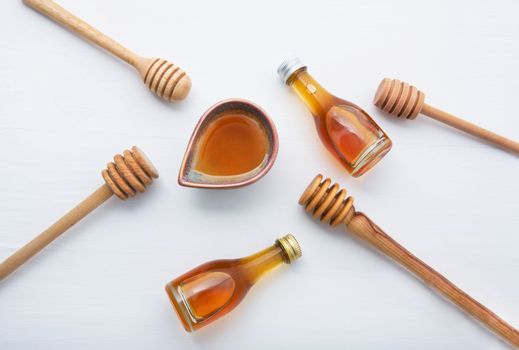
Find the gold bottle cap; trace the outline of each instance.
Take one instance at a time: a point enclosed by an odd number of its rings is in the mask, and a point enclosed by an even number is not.
[[[288,234],[276,240],[276,244],[283,250],[285,263],[291,263],[296,260],[302,256],[302,251],[300,246],[298,242],[292,234]]]

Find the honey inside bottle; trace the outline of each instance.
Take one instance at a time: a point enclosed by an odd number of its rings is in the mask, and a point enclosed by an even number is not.
[[[326,91],[308,72],[306,67],[297,59],[286,60],[279,68],[278,72],[285,83],[292,87],[309,108],[313,115],[320,138],[326,147],[342,164],[351,175],[355,177],[360,176],[370,169],[390,150],[392,145],[391,141],[383,131],[364,110],[352,103],[337,97]]]
[[[293,235],[288,235],[276,240],[275,244],[252,255],[239,259],[216,260],[203,264],[168,283],[166,287],[166,291],[185,329],[190,333],[218,319],[229,312],[237,306],[257,280],[271,270],[284,263],[290,263],[301,256],[301,250]]]

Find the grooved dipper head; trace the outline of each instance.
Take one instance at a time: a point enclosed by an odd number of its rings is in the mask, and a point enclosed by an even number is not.
[[[336,226],[340,224],[348,224],[352,217],[355,211],[353,204],[353,197],[348,197],[346,189],[341,189],[337,183],[331,185],[331,179],[327,178],[323,180],[323,176],[319,173],[307,187],[299,199],[299,204],[305,207],[306,211],[312,214],[313,218],[317,218],[322,222],[328,222],[332,226]]]
[[[124,150],[123,155],[117,154],[114,157],[114,162],[107,163],[107,168],[102,170],[102,176],[106,183],[117,197],[123,200],[133,196],[138,192],[144,192],[147,186],[151,184],[154,178],[158,178],[158,172],[146,155],[137,147],[133,146],[131,150]]]
[[[188,75],[178,66],[166,60],[159,58],[151,60],[151,63],[143,73],[143,81],[153,93],[167,101],[172,102],[184,99],[190,91],[191,85],[191,81]]]
[[[374,98],[374,103],[377,107],[390,114],[409,119],[415,119],[420,112],[423,106],[425,98],[425,94],[415,87],[405,82],[396,79],[384,78],[380,83]]]

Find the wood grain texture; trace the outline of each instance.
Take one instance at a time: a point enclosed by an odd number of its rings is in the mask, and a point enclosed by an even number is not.
[[[114,194],[118,197],[123,200],[135,195],[138,192],[144,192],[147,185],[151,184],[152,178],[158,178],[158,173],[153,165],[142,151],[134,145],[132,151],[126,150],[122,153],[126,156],[114,155],[114,162],[108,163],[107,168],[102,171],[102,175],[105,181],[103,185],[45,230],[28,243],[19,249],[0,264],[0,282],[66,231],[106,201]]]
[[[429,117],[479,138],[483,139],[503,149],[519,155],[519,143],[495,133],[489,130],[476,125],[446,112],[440,110],[428,104],[424,104],[421,113]]]
[[[390,114],[407,119],[415,119],[421,113],[431,118],[486,141],[503,149],[519,155],[519,143],[504,137],[493,132],[429,105],[425,103],[425,94],[413,86],[407,83],[396,79],[384,78],[380,83],[375,94],[374,103],[377,107]]]
[[[162,59],[154,58],[155,59],[141,57],[90,25],[51,0],[22,0],[25,4],[48,17],[84,38],[99,46],[124,61],[136,68],[144,82],[154,94],[170,102],[184,99],[189,93],[191,86],[191,81],[188,75],[184,71],[174,64]]]
[[[114,194],[108,185],[104,184],[102,186],[69,211],[57,221],[18,250],[6,259],[0,265],[0,281],[1,281],[57,238],[75,224],[85,217],[91,212],[111,197]]]
[[[405,122],[385,115],[369,102],[384,72],[422,86],[429,102],[519,141],[519,119],[514,115],[519,72],[518,1],[477,2],[431,1],[412,6],[408,0],[351,2],[333,0],[292,2],[288,1],[190,1],[54,0],[133,51],[169,59],[183,67],[193,80],[193,89],[182,105],[161,104],[123,61],[117,62],[18,1],[2,1],[0,45],[4,54],[1,64],[1,109],[0,262],[102,184],[96,176],[107,160],[130,142],[142,147],[162,173],[144,197],[124,204],[113,198],[49,246],[49,250],[0,284],[0,350],[109,348],[169,350],[210,350],[289,348],[396,350],[511,350],[506,344],[438,296],[433,295],[417,280],[340,229],[332,230],[311,219],[294,201],[318,170],[347,188],[357,207],[401,243],[512,324],[519,327],[519,255],[514,252],[519,244],[518,225],[519,164],[508,154],[479,144],[434,121]],[[269,175],[252,187],[222,192],[184,189],[176,185],[176,177],[189,135],[203,110],[218,99],[234,96],[252,98],[270,112],[282,137],[279,157]],[[286,231],[295,233],[307,255],[300,263],[269,276],[237,313],[192,338],[186,336],[162,291],[162,283],[207,259],[238,256],[270,243],[270,238]],[[278,80],[274,69],[286,53],[299,55],[333,92],[359,102],[396,141],[391,155],[363,179],[352,179],[329,157],[318,141],[311,115]],[[448,225],[427,220],[441,214],[447,215]],[[54,194],[52,208],[44,204],[48,194]],[[273,317],[271,310],[280,310],[288,317]],[[150,33],[156,33],[153,46],[147,41]],[[309,307],[319,295],[319,307]],[[76,77],[82,79],[82,85],[73,86]],[[219,54],[207,57],[215,48]]]
[[[519,331],[505,321],[485,306],[477,301],[438,272],[415,256],[388,235],[373,222],[364,214],[356,211],[352,218],[347,224],[348,231],[360,239],[368,243],[381,252],[394,260],[411,272],[417,277],[434,290],[438,292],[453,303],[514,346],[519,349]]]
[[[319,174],[312,180],[299,199],[299,204],[303,205],[307,211],[324,222],[329,222],[333,226],[344,223],[350,233],[369,244],[385,255],[391,258],[408,270],[434,290],[438,292],[453,303],[514,346],[519,349],[519,331],[506,322],[485,306],[474,299],[438,272],[414,255],[388,235],[364,214],[356,211],[351,197],[346,198],[344,189],[339,190],[339,184],[331,184],[329,177],[323,181],[323,176]]]

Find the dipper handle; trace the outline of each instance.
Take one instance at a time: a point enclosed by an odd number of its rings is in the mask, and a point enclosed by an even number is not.
[[[353,198],[346,195],[346,190],[340,188],[339,184],[332,184],[329,178],[323,180],[323,176],[319,174],[313,179],[299,199],[299,203],[315,218],[325,223],[329,222],[331,226],[344,224],[350,233],[369,244],[385,255],[393,259],[412,273],[430,287],[438,292],[481,323],[519,349],[519,331],[506,322],[486,307],[467,294],[438,272],[407,250],[382,230],[364,214],[356,211],[353,205]]]
[[[10,256],[0,264],[0,282],[11,273],[35,255],[63,233],[86,216],[95,209],[111,197],[114,194],[108,185],[104,184],[101,187],[68,212],[52,225]]]
[[[121,45],[92,26],[82,20],[51,0],[23,0],[24,3],[32,8],[71,30],[79,35],[103,48],[131,65],[135,65],[139,58],[136,54]]]
[[[374,104],[379,108],[388,113],[398,117],[409,119],[415,119],[421,113],[430,117],[474,136],[480,138],[505,150],[519,154],[519,143],[509,139],[450,114],[425,103],[425,94],[414,86],[397,79],[384,78],[380,83],[374,97]]]
[[[421,113],[441,122],[479,138],[483,139],[501,148],[512,152],[519,155],[519,143],[495,133],[487,129],[481,127],[436,108],[425,103],[422,108]]]
[[[1,281],[71,227],[107,200],[114,194],[123,201],[141,192],[145,192],[148,186],[152,184],[153,180],[159,176],[157,170],[145,154],[138,147],[133,146],[131,150],[124,150],[123,155],[117,154],[114,157],[114,161],[108,163],[106,169],[103,169],[101,173],[105,183],[97,190],[76,206],[48,228],[24,246],[18,250],[0,264],[0,281]]]
[[[356,211],[351,220],[347,225],[348,231],[357,237],[367,242],[384,254],[393,259],[415,275],[427,285],[438,292],[494,332],[506,340],[515,347],[519,349],[519,331],[513,327],[489,309],[474,299],[438,272],[415,256],[383,231],[365,215]]]

